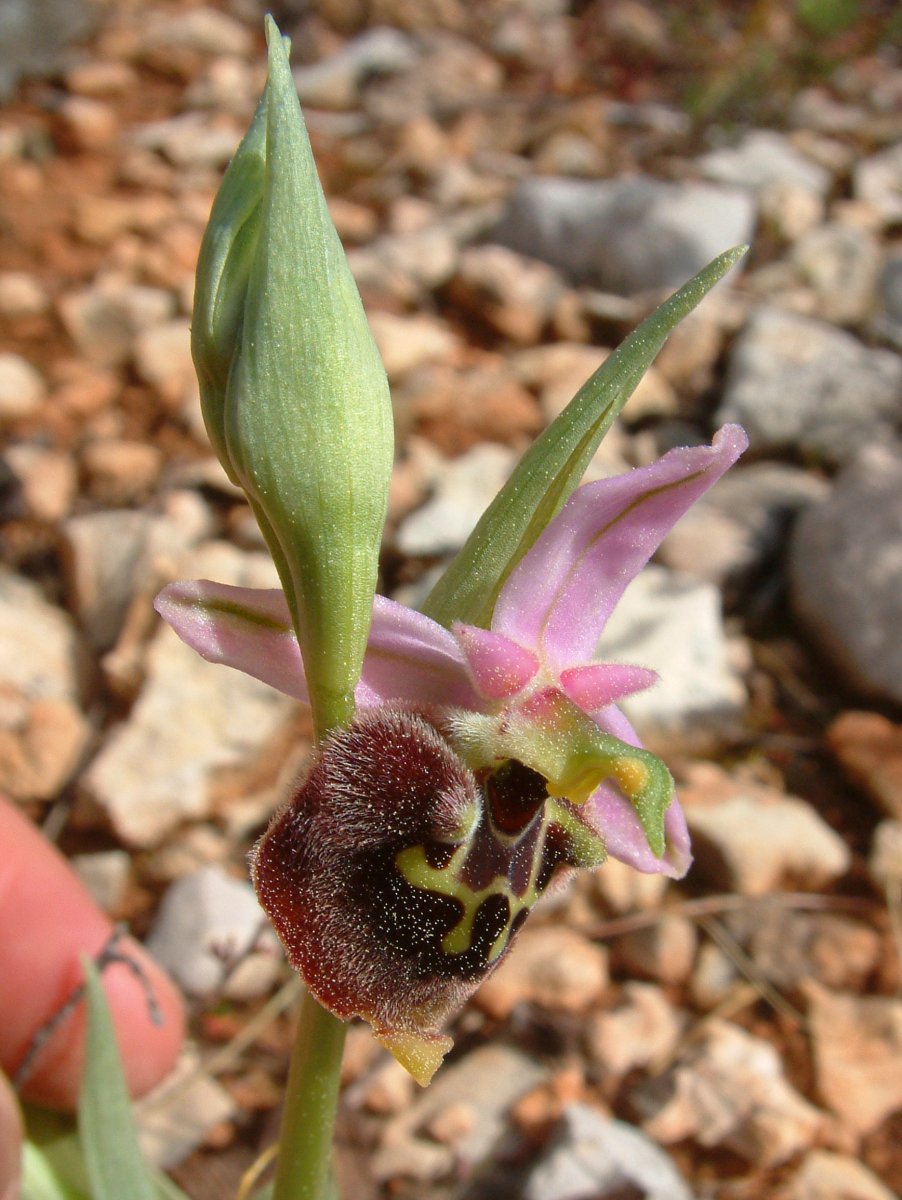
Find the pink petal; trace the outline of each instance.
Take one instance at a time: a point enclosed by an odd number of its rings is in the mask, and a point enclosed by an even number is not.
[[[674,449],[653,465],[580,487],[511,574],[498,597],[491,628],[525,646],[535,647],[557,669],[591,659],[607,619],[628,584],[646,563],[679,517],[733,464],[749,443],[741,427],[729,424],[715,436],[712,446]]]
[[[300,653],[283,593],[278,590],[251,589],[205,581],[184,581],[167,586],[154,602],[159,613],[183,640],[207,660],[236,668],[300,700],[308,700]],[[479,703],[471,685],[460,648],[451,633],[423,615],[383,597],[377,596],[362,678],[356,692],[358,704],[365,708],[391,699],[416,704],[449,704],[478,708]]]
[[[604,839],[608,854],[642,873],[661,874],[677,879],[685,875],[691,863],[691,858],[682,810],[675,799],[665,813],[665,830],[667,838],[667,850],[663,858],[657,858],[652,852],[635,811],[628,801],[616,790],[604,785],[595,790],[589,800],[592,824]]]
[[[509,699],[518,694],[535,675],[539,668],[539,661],[532,652],[502,635],[478,627],[456,623],[453,627],[453,632],[462,650],[477,691],[485,698],[491,700]]]
[[[283,592],[277,589],[257,589],[221,584],[205,580],[176,582],[164,588],[154,601],[157,612],[187,644],[209,662],[228,665],[242,671],[299,700],[307,701],[308,697],[300,652]]]
[[[560,684],[566,695],[584,711],[590,713],[603,708],[626,696],[653,686],[660,679],[656,672],[639,666],[599,663],[563,669],[560,675]]]
[[[423,614],[377,594],[361,683],[357,692],[358,704],[369,705],[391,699],[413,704],[450,705],[479,710],[482,706],[470,681],[462,651],[452,633]]]

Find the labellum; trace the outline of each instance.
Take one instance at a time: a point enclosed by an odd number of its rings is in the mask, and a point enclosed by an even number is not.
[[[604,842],[575,805],[548,794],[545,777],[511,757],[472,771],[452,746],[442,716],[390,705],[369,710],[321,746],[303,780],[253,851],[252,874],[260,899],[282,940],[289,959],[319,1001],[340,1018],[364,1017],[380,1039],[420,1082],[427,1082],[452,1043],[439,1029],[503,958],[528,912],[556,876],[569,868],[597,866],[605,857]]]

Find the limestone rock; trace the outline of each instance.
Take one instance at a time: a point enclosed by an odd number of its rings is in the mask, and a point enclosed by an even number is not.
[[[791,880],[813,890],[843,875],[851,863],[850,851],[843,840],[821,820],[814,809],[804,801],[761,784],[737,781],[712,764],[694,764],[680,790],[692,838],[697,872],[714,884],[749,895],[762,895]]]
[[[646,177],[617,181],[583,180],[540,175],[526,180],[516,189],[497,227],[491,232],[491,240],[551,264],[573,284],[585,284],[622,295],[680,286],[722,251],[749,240],[754,226],[754,202],[746,191],[705,184],[673,184]]]
[[[864,790],[889,816],[902,821],[902,726],[877,713],[849,711],[836,718],[827,731],[828,744],[849,778]]]
[[[266,994],[274,983],[281,961],[277,940],[249,882],[229,876],[219,867],[210,864],[174,882],[165,894],[146,943],[148,948],[190,997],[210,997],[222,993],[233,999],[247,1000]]]
[[[774,1166],[810,1147],[824,1126],[824,1116],[787,1083],[778,1053],[769,1043],[723,1020],[711,1020],[700,1035],[663,1077],[641,1083],[631,1091],[631,1099],[644,1118],[643,1129],[665,1145],[690,1137],[703,1146],[727,1148],[758,1167]]]
[[[549,925],[525,928],[500,966],[484,983],[476,995],[475,1003],[498,1020],[508,1016],[519,1003],[531,1003],[554,1010],[582,1012],[603,994],[608,982],[606,951],[578,933],[565,927]]]
[[[902,358],[887,350],[871,349],[846,332],[822,321],[771,308],[755,310],[733,348],[718,423],[738,422],[747,429],[753,450],[793,449],[835,464],[847,462],[869,441],[884,441],[902,428],[899,394],[902,387]]]
[[[812,982],[806,986],[818,1089],[826,1102],[850,1128],[863,1135],[875,1130],[888,1115],[902,1107],[902,1001],[896,998],[832,992]]]
[[[613,1120],[584,1105],[574,1104],[565,1108],[553,1133],[551,1144],[531,1171],[523,1193],[524,1200],[583,1200],[590,1196],[595,1200],[616,1200],[624,1196],[640,1196],[645,1200],[691,1200],[691,1193],[668,1155],[647,1136],[624,1122]]]
[[[641,729],[684,730],[697,721],[722,722],[738,713],[744,701],[744,689],[734,666],[722,622],[720,594],[716,588],[660,567],[649,566],[631,583],[611,617],[600,642],[598,655],[602,660],[654,666],[661,679],[654,687],[628,698],[622,705],[628,716]]]
[[[851,687],[867,694],[902,703],[902,640],[898,637],[902,616],[902,450],[891,445],[873,445],[840,474],[828,499],[805,510],[794,529],[789,566],[793,608],[799,620]]]

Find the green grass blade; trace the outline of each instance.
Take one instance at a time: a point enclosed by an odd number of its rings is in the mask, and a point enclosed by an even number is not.
[[[78,1110],[79,1136],[94,1200],[159,1200],[151,1170],[141,1153],[111,1016],[98,972],[90,960],[84,960],[87,1013],[85,1060]]]
[[[507,577],[576,488],[600,442],[676,325],[697,306],[707,293],[746,252],[744,245],[723,253],[651,314],[606,360],[564,410],[525,453],[509,480],[483,515],[469,539],[432,590],[423,606],[424,613],[447,627],[457,619],[488,627],[498,594]]]

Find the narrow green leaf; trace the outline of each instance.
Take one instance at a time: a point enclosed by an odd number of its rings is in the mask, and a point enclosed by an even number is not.
[[[22,1200],[89,1200],[88,1194],[76,1187],[58,1170],[52,1153],[30,1141],[26,1140],[23,1147],[21,1194]]]
[[[748,250],[744,246],[726,251],[667,300],[611,354],[558,417],[529,448],[502,490],[485,512],[469,539],[429,594],[423,607],[424,613],[447,627],[456,620],[489,627],[494,604],[505,580],[576,488],[601,440],[626,403],[673,329]]]
[[[150,1169],[141,1153],[111,1016],[99,975],[93,963],[85,958],[83,962],[86,985],[87,1027],[84,1068],[78,1108],[79,1136],[94,1200],[159,1200]]]

